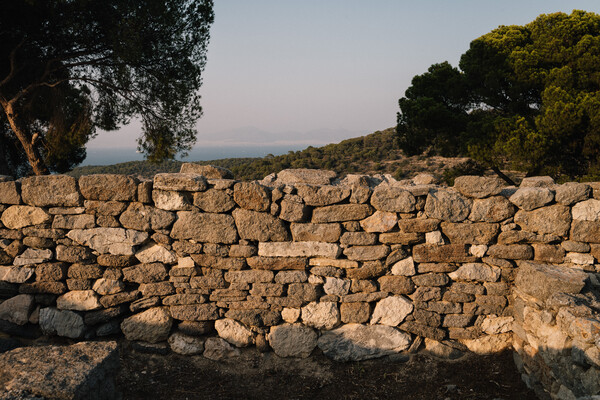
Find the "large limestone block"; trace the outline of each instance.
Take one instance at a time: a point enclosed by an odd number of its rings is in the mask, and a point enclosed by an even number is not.
[[[258,246],[258,255],[262,257],[320,257],[335,258],[342,252],[339,244],[318,242],[261,242]]]
[[[203,191],[207,189],[208,185],[205,177],[194,173],[159,173],[154,176],[153,185],[154,189],[169,191]]]
[[[397,353],[407,349],[411,343],[411,339],[410,335],[395,328],[389,326],[375,325],[369,326],[358,324],[348,324],[339,328],[326,332],[319,338],[318,343],[319,347],[327,357],[331,358],[338,362],[359,361],[381,357]]]
[[[232,210],[236,204],[231,196],[227,191],[214,189],[210,189],[206,191],[194,193],[193,204],[201,209],[202,211],[214,213],[223,213]]]
[[[543,187],[521,187],[508,199],[518,207],[524,210],[530,211],[548,204],[554,200],[554,193],[550,189]]]
[[[219,336],[231,344],[237,347],[246,347],[252,344],[253,340],[253,332],[239,322],[229,318],[215,320],[215,328]]]
[[[442,222],[441,227],[442,231],[448,238],[451,244],[467,244],[486,245],[493,242],[499,230],[499,225],[494,223],[471,223],[473,224],[460,223]]]
[[[178,213],[178,218],[173,227],[171,233],[171,237],[175,239],[192,239],[199,242],[232,244],[236,242],[238,237],[233,217],[229,215],[205,213],[182,211]]]
[[[82,316],[72,311],[64,310],[60,310],[50,307],[40,309],[39,316],[39,324],[43,332],[50,335],[55,335],[72,338],[74,339],[82,337],[85,331],[85,324]]]
[[[428,195],[425,206],[425,212],[429,217],[446,221],[455,222],[459,222],[465,220],[469,215],[471,211],[471,200],[468,199],[453,191],[449,190],[437,189],[439,190],[431,190]]]
[[[578,203],[573,206],[572,211],[573,220],[589,221],[593,221],[595,222],[600,221],[600,200],[593,199],[589,199]]]
[[[77,206],[81,204],[79,191],[77,191],[76,180],[72,177],[65,175],[48,175],[44,176],[35,176],[24,178],[21,184],[21,194],[24,203],[31,205],[43,207],[52,206]]]
[[[8,393],[3,390],[2,399],[64,399],[111,400],[121,398],[114,380],[119,368],[119,354],[116,342],[112,342],[84,342],[66,346],[30,346],[18,348],[0,355],[0,370],[3,374],[2,387],[8,390]]]
[[[0,183],[0,204],[7,204],[16,205],[21,204],[21,196],[16,181],[5,181]]]
[[[190,198],[190,194],[182,192],[159,190],[157,189],[152,191],[152,199],[155,205],[155,207],[162,210],[173,211],[191,210],[193,209]]]
[[[127,318],[121,324],[121,329],[123,333],[128,340],[139,340],[152,343],[163,341],[167,339],[172,326],[173,320],[166,309],[161,307],[154,307]]]
[[[271,194],[267,188],[255,182],[237,182],[234,187],[234,200],[240,207],[244,209],[264,212],[270,210],[271,198]]]
[[[382,211],[408,213],[415,210],[416,199],[410,192],[399,187],[386,185],[380,185],[376,187],[371,196],[371,203],[375,209]]]
[[[299,324],[286,324],[271,327],[268,337],[269,343],[275,353],[281,357],[292,357],[305,358],[309,356],[317,344],[317,334],[312,328]]]
[[[111,200],[120,201],[134,201],[136,197],[138,183],[136,179],[128,176],[115,174],[98,174],[94,175],[83,176],[79,178],[79,186],[81,193],[85,199],[92,200],[100,200],[107,201]]]
[[[373,215],[359,222],[364,231],[371,233],[376,232],[387,232],[393,229],[396,225],[398,221],[397,214],[392,212],[376,211]]]
[[[134,255],[134,247],[144,242],[148,237],[148,233],[126,229],[118,228],[93,228],[84,230],[72,230],[67,235],[70,239],[82,245],[88,246],[102,254],[125,255]]]
[[[519,290],[540,300],[545,300],[557,293],[579,293],[584,286],[588,276],[584,271],[560,266],[522,261],[517,263],[519,267],[515,281],[515,285]]]
[[[373,213],[373,208],[366,204],[341,204],[339,205],[334,205],[316,208],[313,212],[312,221],[314,223],[343,222],[357,220],[361,220],[367,217]]]
[[[37,264],[43,263],[49,261],[53,258],[53,252],[49,249],[41,249],[27,248],[24,252],[15,258],[13,262],[13,265],[17,266]]]
[[[225,168],[219,166],[209,165],[202,165],[191,163],[182,163],[180,170],[181,173],[191,173],[201,175],[209,179],[234,179],[233,173],[229,170]]]
[[[371,318],[371,324],[379,324],[391,326],[396,326],[402,322],[413,310],[414,307],[412,302],[403,296],[400,295],[396,296],[389,296],[379,301],[376,305]]]
[[[338,175],[333,171],[314,169],[286,169],[277,173],[277,183],[282,184],[287,184],[302,183],[318,185],[328,185]]]
[[[504,186],[502,181],[497,177],[464,176],[460,176],[455,179],[454,184],[454,188],[464,195],[468,197],[478,198],[479,199],[499,194]]]
[[[264,242],[271,241],[278,242],[290,240],[290,235],[283,221],[276,218],[269,214],[260,212],[242,209],[234,209],[233,216],[241,239],[254,240]]]
[[[153,230],[155,231],[168,228],[176,219],[175,214],[171,212],[159,209],[139,203],[131,203],[127,209],[120,216],[119,221],[124,228],[132,229],[140,231],[148,231]]]
[[[569,231],[571,224],[571,211],[569,207],[557,204],[549,206],[538,208],[534,210],[530,211],[519,210],[515,215],[514,220],[521,228],[524,231],[534,232],[540,234],[551,234],[561,236],[566,236]]]
[[[461,281],[471,281],[496,282],[500,278],[501,272],[500,268],[481,263],[465,263],[455,271],[448,274],[448,275],[452,280]]]
[[[99,298],[94,290],[76,290],[65,293],[56,299],[57,308],[63,310],[86,311],[96,310],[102,308]]]
[[[173,264],[177,262],[177,257],[174,253],[162,246],[157,244],[153,244],[145,247],[136,252],[135,257],[142,263],[146,264],[158,262],[166,264]]]
[[[483,199],[474,199],[469,219],[475,222],[501,222],[513,216],[517,209],[509,200],[502,196],[495,196]]]
[[[25,325],[29,320],[30,315],[33,310],[35,305],[33,295],[21,294],[6,300],[0,304],[0,319],[5,320],[17,325]]]
[[[565,205],[569,205],[586,200],[590,197],[592,193],[592,188],[587,184],[574,182],[570,182],[558,186],[554,189],[556,190],[555,198],[558,203]]]
[[[8,229],[20,229],[28,226],[42,224],[51,221],[51,216],[42,209],[37,207],[14,205],[7,208],[2,214],[2,222]]]
[[[340,324],[340,316],[337,303],[331,302],[312,302],[302,308],[301,317],[304,324],[320,330],[330,330]]]
[[[338,186],[324,185],[322,186],[302,184],[298,184],[296,187],[298,195],[303,199],[304,203],[310,206],[327,206],[341,202],[349,197],[351,193],[351,188],[344,186]]]
[[[340,223],[323,224],[301,223],[292,223],[290,228],[292,235],[294,241],[301,242],[337,242],[340,238],[342,230]]]

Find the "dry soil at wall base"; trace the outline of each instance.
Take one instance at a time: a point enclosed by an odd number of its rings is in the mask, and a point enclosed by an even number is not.
[[[124,400],[171,399],[254,399],[258,400],[309,399],[361,399],[456,400],[460,399],[495,400],[536,400],[534,393],[525,386],[515,368],[512,353],[508,351],[491,356],[466,355],[455,361],[443,360],[421,353],[409,356],[399,355],[366,361],[341,363],[332,361],[315,351],[308,359],[285,359],[277,357],[274,353],[259,353],[255,348],[243,350],[240,356],[216,362],[199,356],[182,356],[172,353],[166,355],[143,353],[133,350],[129,343],[124,342],[120,346],[122,371],[116,379]]]

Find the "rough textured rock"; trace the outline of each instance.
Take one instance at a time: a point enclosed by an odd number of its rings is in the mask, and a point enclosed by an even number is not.
[[[469,217],[470,220],[476,222],[500,222],[513,216],[516,212],[516,208],[509,200],[502,196],[494,196],[483,199],[475,199],[473,202],[471,213]]]
[[[511,202],[520,208],[529,211],[543,206],[550,203],[554,200],[554,193],[550,189],[543,187],[520,187],[509,199]]]
[[[483,336],[476,339],[469,339],[460,341],[472,352],[480,355],[493,354],[498,353],[510,348],[512,345],[512,333],[503,333],[503,334]]]
[[[192,239],[199,242],[218,243],[234,243],[238,238],[234,220],[230,215],[182,211],[178,213],[178,218],[172,228],[171,235],[174,239]]]
[[[85,331],[85,324],[82,316],[72,311],[64,310],[58,310],[52,307],[41,308],[39,312],[39,323],[40,327],[45,334],[55,335],[72,338],[74,339],[82,337]]]
[[[333,171],[310,169],[286,169],[277,173],[277,183],[282,184],[304,183],[318,185],[328,185],[338,175]]]
[[[0,303],[0,319],[5,320],[17,325],[24,325],[29,321],[29,317],[34,308],[34,298],[32,295],[22,294],[5,300],[4,302]]]
[[[85,199],[92,200],[101,200],[106,201],[110,200],[121,201],[134,201],[137,193],[137,181],[133,178],[125,175],[107,174],[98,174],[79,177],[79,186],[81,193]]]
[[[7,208],[2,214],[1,220],[4,225],[5,226],[10,229],[20,229],[27,226],[43,224],[51,220],[51,216],[42,209],[37,207],[14,205]]]
[[[589,221],[600,221],[600,200],[592,199],[580,202],[574,205],[572,209],[572,215],[574,220]]]
[[[171,212],[159,209],[139,203],[131,203],[125,212],[121,214],[119,221],[124,228],[132,229],[142,231],[158,230],[167,228],[176,220],[175,215]]]
[[[216,320],[214,326],[220,337],[224,339],[231,344],[237,347],[246,347],[253,343],[253,335],[251,331],[239,322],[229,318]]]
[[[219,166],[209,165],[202,165],[191,163],[182,163],[180,170],[181,173],[189,173],[201,175],[208,179],[234,179],[233,173],[229,170],[225,168]]]
[[[501,272],[500,268],[482,263],[466,263],[461,266],[455,271],[448,274],[449,277],[454,280],[466,281],[496,282],[500,278]]]
[[[191,202],[192,202],[191,197],[189,193],[181,192],[159,190],[157,189],[152,191],[152,199],[154,203],[156,208],[163,210],[172,211],[188,211],[193,209]]]
[[[214,303],[209,304],[180,305],[178,305],[169,307],[170,315],[175,319],[183,321],[207,321],[214,320],[218,319],[218,314],[217,309]]]
[[[413,258],[415,262],[475,262],[477,258],[470,254],[469,249],[467,245],[457,244],[441,245],[443,246],[424,244],[422,245],[417,245],[413,247]]]
[[[270,210],[271,198],[269,190],[265,187],[255,182],[237,182],[234,187],[234,200],[240,207],[244,209],[264,212]]]
[[[411,342],[410,335],[392,327],[378,325],[368,326],[357,324],[348,324],[334,330],[323,333],[318,341],[318,345],[325,355],[339,362],[356,361],[371,359],[393,354],[407,349]]]
[[[469,244],[486,245],[492,243],[499,230],[499,224],[483,223],[478,223],[468,224],[460,223],[442,222],[441,227],[442,231],[449,239],[450,243],[457,244]]]
[[[359,222],[364,231],[369,232],[387,232],[391,230],[397,225],[398,219],[396,213],[379,211],[376,211],[373,215]]]
[[[192,173],[159,173],[154,176],[153,184],[153,188],[158,190],[173,191],[186,191],[193,192],[206,190],[208,186],[206,179],[204,176]]]
[[[340,317],[338,308],[336,303],[330,302],[312,302],[302,308],[301,318],[304,324],[322,330],[328,330],[332,329],[340,323]]]
[[[318,242],[260,242],[258,248],[258,255],[264,257],[321,257],[336,258],[342,250],[338,244]]]
[[[430,191],[427,197],[425,208],[425,212],[429,217],[446,221],[454,222],[458,222],[462,221],[468,217],[471,211],[471,201],[456,192],[448,190],[439,189]]]
[[[411,276],[416,273],[414,261],[412,257],[408,257],[404,259],[397,262],[392,266],[391,271],[392,275]]]
[[[317,208],[313,211],[312,222],[315,223],[341,222],[348,221],[361,220],[371,215],[373,211],[372,207],[366,204],[342,204],[340,205],[335,205]]]
[[[262,242],[273,241],[277,242],[290,240],[290,235],[284,223],[284,222],[269,214],[243,209],[234,209],[233,215],[239,234],[242,239],[255,240]]]
[[[81,229],[92,228],[96,226],[95,219],[94,215],[86,214],[82,214],[80,215],[56,215],[53,220],[52,227],[54,229]]]
[[[240,354],[239,350],[231,346],[228,342],[221,338],[213,338],[211,337],[206,340],[204,344],[204,349],[203,356],[211,360],[216,361],[237,356]]]
[[[545,300],[555,293],[579,293],[584,286],[588,275],[584,271],[559,266],[522,261],[518,263],[519,267],[515,281],[515,286],[523,292],[541,300]]]
[[[142,263],[151,263],[158,262],[166,264],[173,264],[177,262],[177,258],[175,254],[164,247],[157,244],[153,244],[145,247],[136,252],[135,257]]]
[[[549,206],[538,208],[532,211],[525,211],[521,210],[517,212],[514,218],[515,223],[519,225],[522,230],[533,232],[540,234],[551,234],[561,236],[566,236],[569,231],[571,224],[571,211],[569,207],[557,204]]]
[[[130,282],[143,283],[159,282],[165,279],[168,275],[167,269],[165,267],[163,263],[152,263],[148,264],[141,264],[123,269],[123,279]]]
[[[337,223],[325,224],[299,223],[292,223],[290,226],[291,233],[294,241],[301,242],[336,242],[340,240],[341,232],[342,232],[341,225]]]
[[[600,243],[600,221],[591,221],[573,220],[571,225],[570,238],[571,240],[576,241],[592,243]]]
[[[15,181],[2,181],[0,184],[0,203],[5,204],[16,205],[21,204],[21,197],[20,192]]]
[[[268,338],[269,343],[275,353],[281,357],[294,357],[305,358],[309,356],[317,344],[317,333],[312,329],[300,324],[286,324],[272,327],[271,326]]]
[[[23,283],[30,279],[33,275],[35,271],[34,268],[14,266],[12,267],[0,266],[0,281],[8,282],[13,283]]]
[[[480,199],[498,194],[500,193],[504,185],[502,181],[497,177],[464,176],[458,176],[454,182],[454,188],[462,194],[466,196]]]
[[[220,213],[227,212],[234,208],[236,204],[230,194],[224,190],[210,189],[206,191],[194,193],[193,204],[201,209],[202,211],[214,213]]]
[[[343,186],[317,185],[298,184],[296,186],[298,195],[303,199],[304,203],[310,206],[326,206],[341,202],[349,197],[351,193],[351,188]]]
[[[154,307],[127,318],[121,324],[121,329],[123,333],[128,340],[139,340],[152,343],[167,340],[173,321],[167,310],[161,307]]]
[[[521,181],[520,187],[541,187],[546,188],[553,187],[555,183],[553,179],[549,176],[535,176],[531,177],[527,177],[523,178],[522,183]]]
[[[414,307],[412,302],[403,296],[390,296],[379,301],[376,305],[371,318],[371,324],[380,324],[392,326],[396,326],[406,319],[406,316],[412,312]]]
[[[44,262],[52,260],[53,254],[50,249],[39,249],[27,248],[23,253],[15,258],[12,265],[18,266],[36,264],[44,263]]]
[[[65,310],[85,311],[96,310],[102,308],[98,295],[92,290],[79,290],[75,291],[71,291],[64,294],[57,298],[56,303],[58,309]]]
[[[438,227],[441,221],[437,219],[421,218],[414,219],[404,219],[398,221],[398,225],[401,231],[407,233],[425,233],[435,231]]]
[[[591,196],[592,191],[590,186],[586,184],[582,183],[573,182],[569,182],[555,187],[556,192],[555,196],[556,202],[565,205],[569,205],[586,200]]]
[[[3,379],[0,385],[6,398],[15,399],[31,399],[35,398],[84,400],[112,400],[120,397],[115,382],[115,378],[119,368],[119,355],[116,342],[84,342],[66,346],[35,346],[18,348],[0,355],[0,369],[3,373]]]
[[[527,260],[533,258],[533,249],[530,245],[522,244],[515,244],[511,245],[493,245],[488,248],[487,255],[491,257],[500,259],[519,260]]]
[[[134,247],[144,242],[148,236],[147,232],[142,232],[131,230],[127,230],[120,228],[95,228],[83,230],[71,230],[66,236],[78,243],[89,247],[101,253],[108,253],[116,255],[130,255],[134,254]]]
[[[373,192],[371,196],[371,203],[377,210],[389,212],[397,212],[408,213],[415,210],[416,198],[408,191],[399,187],[394,186],[380,185]]]
[[[80,205],[80,196],[76,186],[76,182],[74,178],[66,175],[48,175],[44,176],[35,176],[24,178],[21,183],[21,195],[24,203],[35,206],[43,207],[52,206],[75,206]]]

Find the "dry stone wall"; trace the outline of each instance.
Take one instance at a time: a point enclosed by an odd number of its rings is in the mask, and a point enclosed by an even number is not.
[[[219,359],[236,354],[241,347],[255,346],[283,357],[308,357],[316,348],[337,361],[361,360],[424,348],[434,354],[450,357],[462,351],[484,353],[515,347],[526,382],[551,396],[600,394],[598,374],[599,360],[600,183],[555,185],[549,178],[526,178],[520,187],[506,187],[496,178],[468,176],[458,178],[453,189],[420,182],[397,182],[392,179],[353,175],[338,181],[332,171],[286,170],[257,182],[236,182],[229,171],[215,167],[184,164],[180,173],[156,175],[152,182],[119,175],[90,175],[77,179],[62,175],[31,177],[16,181],[0,177],[0,331],[29,337],[41,333],[79,339],[124,335],[128,340],[144,343],[167,343],[173,351]],[[566,372],[554,366],[576,362],[577,368]],[[564,332],[560,338],[548,339],[550,332]]]

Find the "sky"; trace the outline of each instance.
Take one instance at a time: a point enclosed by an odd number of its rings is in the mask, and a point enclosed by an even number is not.
[[[600,13],[600,1],[593,0],[368,0],[215,0],[215,21],[212,28],[201,92],[204,115],[197,124],[196,156],[206,159],[230,148],[230,153],[243,155],[242,148],[268,151],[272,147],[298,149],[311,145],[319,146],[395,126],[399,99],[410,85],[412,77],[424,73],[431,64],[446,61],[455,66],[471,41],[501,25],[523,25],[535,19],[539,14],[578,9]],[[134,159],[139,127],[135,122],[115,132],[102,132],[88,144],[89,153],[117,147],[128,152],[122,157]],[[212,153],[197,153],[202,150],[213,149]]]

